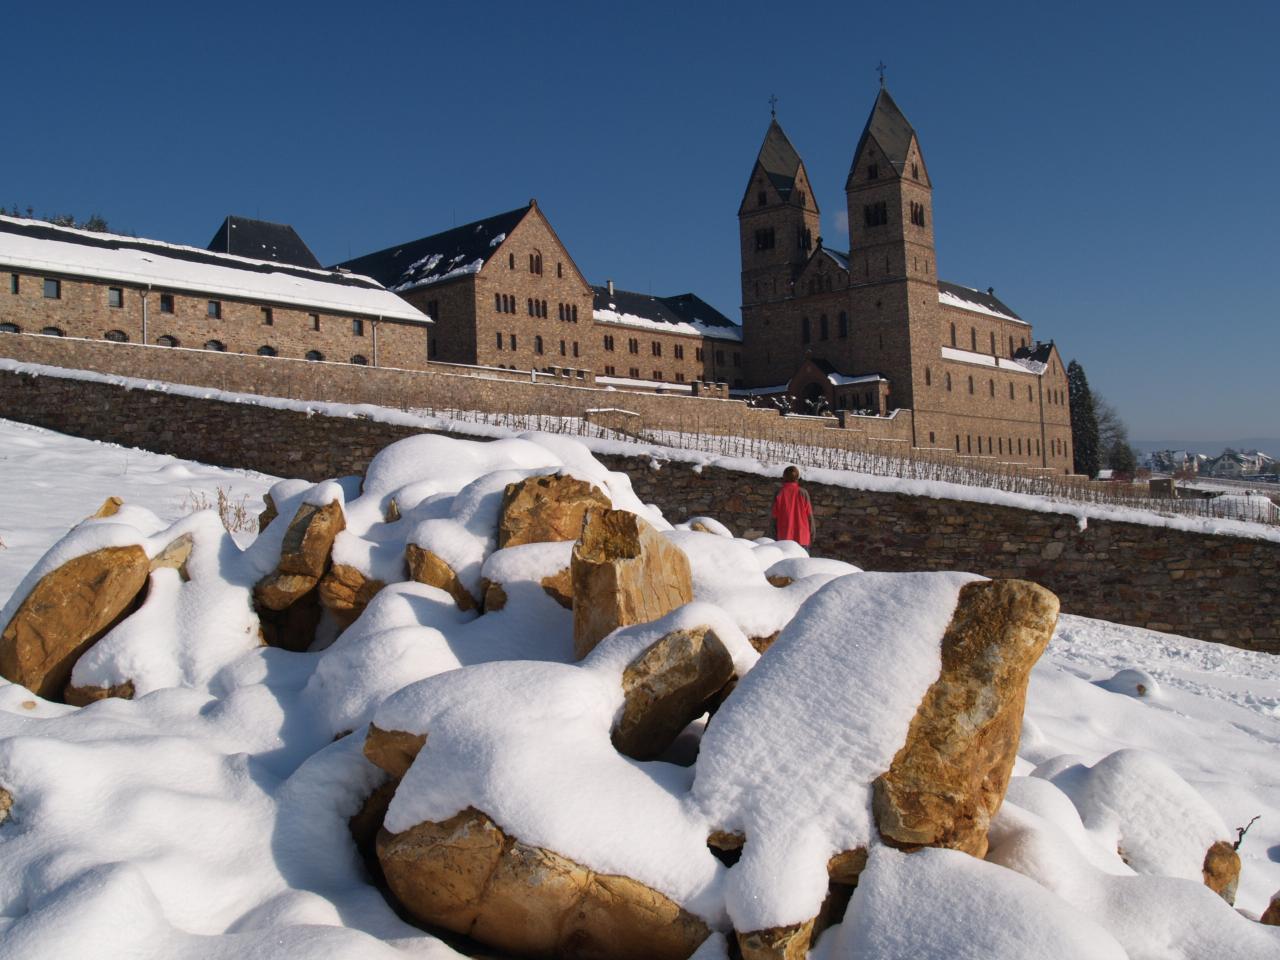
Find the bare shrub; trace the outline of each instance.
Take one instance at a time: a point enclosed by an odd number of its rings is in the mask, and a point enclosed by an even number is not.
[[[257,530],[257,516],[248,503],[248,495],[244,495],[238,500],[233,499],[229,490],[219,485],[212,500],[206,490],[191,489],[182,501],[182,508],[185,513],[189,514],[205,510],[216,510],[225,529],[232,533]]]

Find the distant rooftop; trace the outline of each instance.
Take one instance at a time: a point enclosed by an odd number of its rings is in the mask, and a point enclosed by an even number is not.
[[[0,216],[0,264],[41,273],[54,273],[199,294],[305,307],[322,311],[427,323],[427,316],[367,277],[244,257],[146,239],[59,227],[40,221]]]
[[[373,278],[391,290],[400,293],[478,272],[495,253],[508,234],[519,224],[532,208],[530,204],[522,207],[418,239],[395,245],[342,263],[341,267]]]
[[[321,264],[291,225],[235,216],[227,216],[206,248],[211,251],[232,254],[259,260],[279,262],[319,270]]]
[[[693,293],[662,297],[622,290],[615,287],[611,293],[608,286],[593,286],[594,301],[593,318],[598,322],[696,335],[710,338],[741,342],[742,336],[741,327]]]

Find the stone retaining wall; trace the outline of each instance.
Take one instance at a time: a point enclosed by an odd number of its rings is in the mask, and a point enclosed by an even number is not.
[[[968,570],[994,577],[1022,577],[1040,582],[1058,594],[1068,612],[1280,653],[1280,542],[1190,533],[1159,527],[1092,519],[1082,531],[1076,517],[974,503],[809,484],[818,519],[816,554],[841,558],[870,570]],[[362,472],[372,456],[385,445],[420,430],[357,418],[332,418],[244,403],[200,399],[72,379],[0,372],[0,415],[64,432],[216,464],[313,479]],[[715,516],[746,536],[766,532],[774,481],[754,475],[671,462],[655,470],[647,457],[603,456],[609,467],[628,472],[641,498],[658,504],[674,521],[698,514]]]

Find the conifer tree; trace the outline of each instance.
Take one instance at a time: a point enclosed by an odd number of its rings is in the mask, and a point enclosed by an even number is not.
[[[1072,360],[1067,369],[1073,452],[1073,468],[1076,473],[1096,478],[1100,465],[1100,455],[1098,437],[1098,424],[1092,396],[1085,373],[1078,361]]]

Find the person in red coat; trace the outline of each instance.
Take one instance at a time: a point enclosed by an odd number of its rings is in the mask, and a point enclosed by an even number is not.
[[[775,496],[772,508],[774,538],[778,540],[793,540],[806,548],[810,547],[814,531],[813,510],[809,495],[799,484],[800,472],[793,464],[784,470],[782,487]]]

